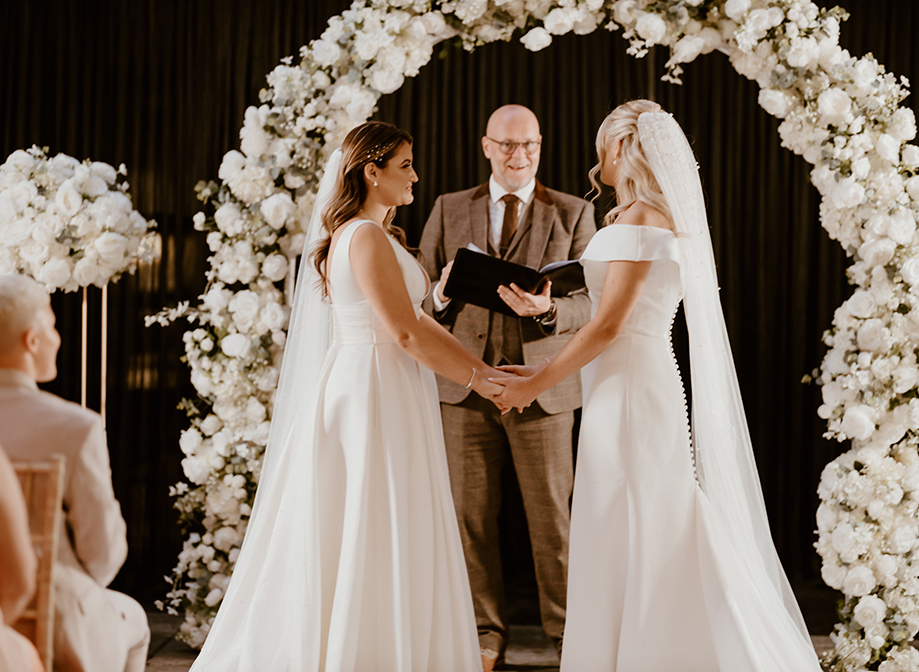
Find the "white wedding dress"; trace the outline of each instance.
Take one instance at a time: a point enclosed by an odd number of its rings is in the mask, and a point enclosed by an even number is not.
[[[615,224],[598,231],[581,258],[595,315],[610,261],[651,261],[647,282],[620,336],[582,371],[584,401],[571,522],[567,614],[562,661],[562,672],[801,672],[820,669],[811,642],[801,635],[798,618],[789,613],[779,594],[772,590],[762,564],[743,561],[695,477],[685,396],[670,341],[671,322],[682,297],[680,239],[667,229]]]
[[[582,371],[584,401],[571,520],[567,614],[561,668],[563,672],[821,672],[805,623],[773,545],[718,292],[717,277],[698,170],[691,148],[677,122],[667,113],[642,113],[637,122],[641,146],[670,210],[675,231],[616,223],[596,233],[581,258],[595,315],[610,262],[651,262],[647,280],[620,336]],[[692,386],[692,427],[690,431],[683,388],[670,343],[671,321],[681,300],[684,306],[689,339]]]
[[[435,375],[403,352],[384,328],[356,280],[348,257],[353,232],[370,221],[357,221],[344,229],[327,264],[333,335],[319,375],[314,408],[302,408],[302,414],[312,414],[311,433],[300,435],[294,418],[289,441],[280,444],[273,470],[272,492],[261,493],[231,585],[193,672],[472,672],[482,670],[471,595],[449,483]],[[430,287],[426,272],[402,246],[390,238],[416,310]]]

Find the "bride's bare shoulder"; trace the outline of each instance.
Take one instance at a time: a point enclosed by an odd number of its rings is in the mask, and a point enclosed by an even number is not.
[[[673,225],[669,218],[660,211],[653,207],[641,201],[636,201],[623,212],[619,216],[616,221],[617,224],[626,224],[638,226],[648,226],[673,231]]]

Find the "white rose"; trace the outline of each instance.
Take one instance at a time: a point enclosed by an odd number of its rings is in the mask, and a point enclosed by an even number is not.
[[[114,167],[106,163],[97,161],[91,163],[90,168],[91,172],[105,181],[108,185],[113,185],[117,178],[117,172]]]
[[[259,319],[270,331],[275,331],[283,328],[287,318],[286,312],[280,304],[276,303],[268,303],[261,311]]]
[[[863,404],[849,407],[845,412],[842,421],[841,429],[846,436],[860,440],[866,439],[876,430],[875,419],[875,414],[872,408]]]
[[[361,88],[353,94],[350,101],[346,107],[347,113],[351,120],[360,123],[366,120],[372,112],[378,98],[367,89]]]
[[[854,610],[854,618],[857,623],[866,628],[884,621],[887,614],[887,605],[883,600],[875,595],[866,595],[860,599]]]
[[[559,7],[552,10],[543,20],[545,28],[550,34],[559,35],[565,34],[571,31],[578,16],[577,11],[570,8],[563,7]]]
[[[871,649],[881,649],[886,643],[887,636],[889,632],[887,626],[883,623],[878,623],[865,629],[865,636]],[[883,664],[878,668],[882,672],[889,672],[889,670],[885,670]],[[899,668],[904,670],[911,668]]]
[[[232,547],[237,546],[241,543],[242,538],[238,531],[234,528],[229,526],[224,526],[217,530],[214,534],[213,544],[217,549],[228,553]]]
[[[900,275],[907,284],[911,286],[916,286],[919,282],[919,258],[915,257],[909,257],[900,267]]]
[[[851,208],[862,203],[865,196],[865,188],[853,178],[849,177],[844,179],[838,183],[832,194],[831,200],[836,208],[841,209]]]
[[[99,267],[93,258],[86,256],[76,262],[73,271],[73,278],[78,285],[84,287],[94,284],[98,285],[102,284],[103,280],[100,275],[100,271]]]
[[[916,387],[919,382],[919,368],[914,364],[902,364],[893,371],[893,389],[896,394],[902,394]]]
[[[182,462],[183,471],[188,479],[193,483],[197,485],[201,485],[205,483],[210,472],[210,467],[205,457],[186,457]]]
[[[902,160],[907,166],[914,167],[919,166],[919,148],[915,145],[905,145],[902,151]]]
[[[901,142],[897,139],[890,135],[885,133],[880,135],[876,143],[875,148],[876,153],[883,159],[891,163],[895,164],[899,162],[899,150]]]
[[[0,275],[8,274],[16,272],[16,261],[12,252],[8,249],[0,247]]]
[[[399,89],[404,83],[404,75],[398,71],[381,68],[375,68],[368,82],[373,88],[383,94],[387,94],[392,93]]]
[[[281,280],[286,276],[288,269],[288,260],[282,255],[274,253],[267,256],[262,265],[262,274],[273,282],[277,282]]]
[[[259,309],[259,296],[254,292],[250,290],[242,290],[231,299],[228,306],[229,311],[234,315],[234,319],[238,322],[249,323],[257,316]]]
[[[835,508],[823,501],[818,508],[816,518],[819,532],[830,532],[838,522],[838,514]]]
[[[677,42],[672,48],[672,61],[679,63],[689,63],[706,50],[707,46],[707,42],[703,37],[696,35],[686,35]]]
[[[310,45],[310,51],[313,57],[314,62],[323,67],[332,66],[340,60],[342,53],[341,48],[334,42],[320,39],[313,41]]]
[[[226,202],[215,211],[214,220],[219,230],[228,236],[236,236],[243,232],[244,226],[244,222],[242,219],[242,213],[239,207],[233,202]]]
[[[887,235],[895,242],[901,245],[906,245],[911,242],[916,231],[916,224],[914,216],[911,212],[904,209],[900,209],[891,216],[887,231]]]
[[[225,154],[218,171],[218,177],[224,181],[228,181],[234,175],[245,167],[246,163],[245,156],[235,149]]]
[[[667,33],[667,26],[665,22],[659,15],[652,13],[645,13],[636,21],[635,29],[639,36],[644,40],[650,44],[659,44],[663,40]]]
[[[227,356],[239,358],[243,357],[250,351],[250,342],[248,338],[241,334],[231,334],[220,340],[220,348]]]
[[[916,119],[913,110],[908,107],[899,107],[893,115],[887,129],[888,133],[898,140],[903,141],[909,141],[915,138],[917,133]]]
[[[884,350],[889,346],[890,334],[889,330],[880,319],[872,318],[865,321],[859,328],[857,334],[857,342],[860,349],[864,351],[875,352]]]
[[[852,175],[857,179],[863,180],[870,174],[871,168],[871,161],[866,157],[862,157],[856,160],[852,163]]]
[[[43,263],[49,258],[50,254],[48,246],[42,244],[29,237],[19,248],[19,254],[22,259],[29,264],[36,266]]]
[[[858,565],[849,570],[843,584],[843,590],[847,596],[861,597],[867,595],[873,591],[876,585],[874,574],[869,568],[863,565]]]
[[[520,39],[525,48],[533,52],[539,51],[549,46],[552,41],[552,36],[545,28],[539,27],[535,27]]]
[[[197,450],[203,443],[203,439],[200,433],[195,428],[191,428],[181,431],[179,444],[181,449],[185,455],[189,456],[194,455]]]
[[[889,238],[884,237],[862,244],[857,252],[860,258],[871,267],[884,266],[891,261],[896,250],[896,243]]]
[[[220,430],[223,424],[219,418],[214,414],[212,413],[207,415],[200,425],[201,432],[208,436],[212,436]]]
[[[296,207],[289,193],[285,191],[276,193],[261,202],[259,206],[262,216],[269,225],[276,230],[278,230],[285,226],[296,211]]]
[[[837,590],[841,590],[847,573],[846,567],[835,562],[830,563],[824,562],[821,569],[821,577],[828,586]]]
[[[267,418],[267,412],[264,406],[254,397],[250,397],[247,402],[245,412],[247,420],[250,424],[256,424],[261,422]]]
[[[913,549],[916,544],[919,531],[909,525],[902,525],[888,534],[888,547],[892,553],[901,554],[909,553]]]
[[[60,208],[63,214],[69,217],[77,213],[82,205],[83,198],[74,185],[73,180],[69,179],[60,186],[55,197],[55,201]]]
[[[68,258],[55,258],[49,260],[42,265],[35,277],[36,280],[52,290],[61,287],[70,280],[72,267]]]
[[[784,118],[793,108],[796,103],[795,99],[787,94],[783,91],[772,89],[761,89],[759,94],[758,101],[760,105],[767,113],[778,118]]]
[[[729,18],[738,23],[740,23],[745,15],[749,10],[751,6],[750,0],[727,0],[724,6],[724,12]]]
[[[835,87],[831,87],[822,92],[819,96],[817,102],[819,111],[826,123],[837,126],[848,122],[848,118],[851,114],[851,98],[842,90]]]
[[[33,182],[21,182],[14,184],[11,188],[7,190],[6,196],[11,200],[16,211],[21,212],[25,209],[38,194],[37,188]]]
[[[888,554],[883,554],[875,561],[875,573],[881,583],[886,587],[890,587],[897,584],[897,580],[896,575],[899,567],[899,563],[896,557]]]
[[[93,245],[103,263],[109,266],[115,267],[119,270],[124,261],[124,258],[127,252],[127,240],[123,235],[109,231],[104,233],[97,238]]]
[[[852,316],[860,318],[868,318],[873,314],[877,307],[877,305],[871,293],[862,289],[858,289],[853,294],[844,304]]]

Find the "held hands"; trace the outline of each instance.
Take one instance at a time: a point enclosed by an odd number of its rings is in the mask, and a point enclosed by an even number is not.
[[[512,282],[510,287],[501,285],[497,290],[500,297],[517,315],[524,317],[533,317],[542,315],[550,309],[551,301],[551,282],[547,280],[540,294],[532,294],[525,291]],[[449,264],[445,269],[449,268]]]
[[[491,367],[486,367],[473,378],[471,389],[484,398],[490,400],[498,405],[495,400],[503,391],[504,382],[513,378],[512,374],[506,373]],[[500,405],[502,412],[506,412]]]
[[[499,371],[513,376],[509,378],[503,378],[500,382],[503,387],[502,391],[492,400],[504,415],[515,407],[521,414],[524,408],[529,407],[536,398],[540,392],[533,383],[532,376],[542,370],[548,364],[544,362],[539,365],[504,365],[497,367]]]

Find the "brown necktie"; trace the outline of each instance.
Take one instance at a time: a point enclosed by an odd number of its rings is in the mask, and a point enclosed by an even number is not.
[[[499,247],[501,258],[506,255],[511,241],[517,229],[517,205],[521,200],[513,194],[507,194],[501,198],[505,205],[502,229]]]

